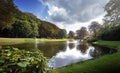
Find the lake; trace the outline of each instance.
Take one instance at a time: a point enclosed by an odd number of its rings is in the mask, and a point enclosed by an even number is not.
[[[115,52],[116,50],[108,48],[104,48],[96,46],[92,46],[91,44],[79,42],[80,41],[75,40],[75,41],[59,42],[42,42],[28,43],[13,45],[5,45],[8,46],[16,47],[20,49],[30,50],[34,50],[34,48],[37,48],[43,52],[44,56],[48,58],[50,60],[47,62],[47,66],[55,68],[59,68],[65,66],[66,66],[72,63],[75,63],[86,60],[97,58],[107,54],[111,54]]]

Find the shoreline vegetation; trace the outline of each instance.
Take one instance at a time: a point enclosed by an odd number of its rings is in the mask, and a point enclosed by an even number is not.
[[[84,61],[77,63],[69,65],[59,69],[57,69],[58,73],[111,73],[115,72],[113,73],[120,72],[119,67],[120,69],[120,41],[101,41],[103,40],[99,41],[93,42],[94,45],[96,45],[105,47],[112,48],[117,50],[117,52],[110,55],[106,55],[96,59]]]
[[[9,47],[6,47],[1,50],[0,51],[0,73],[32,73],[30,72],[39,73],[54,73],[55,70],[51,69],[53,68],[49,68],[46,66],[47,60],[47,58],[43,56],[43,54],[40,50],[36,49],[32,50],[34,51],[19,50],[18,48],[11,47],[7,46]]]
[[[52,39],[38,38],[0,38],[0,45],[8,45],[17,44],[26,43],[30,42],[28,43],[33,42],[55,42],[59,41],[60,42],[67,41],[69,39]]]

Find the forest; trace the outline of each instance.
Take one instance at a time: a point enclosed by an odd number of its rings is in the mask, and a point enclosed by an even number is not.
[[[65,38],[66,36],[66,31],[65,29],[61,29],[54,24],[53,24],[49,22],[43,21],[39,19],[34,15],[31,13],[26,12],[22,12],[14,5],[13,0],[1,0],[0,3],[0,37],[4,37],[17,38],[35,38],[33,37],[42,38]]]

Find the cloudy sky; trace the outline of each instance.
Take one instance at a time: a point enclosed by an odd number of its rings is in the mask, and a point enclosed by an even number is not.
[[[48,21],[53,23],[59,27],[67,30],[68,32],[69,30],[76,31],[78,29],[80,29],[80,27],[85,26],[87,27],[92,21],[99,21],[97,22],[102,23],[102,20],[105,14],[104,7],[109,0],[28,0],[30,1],[26,0],[15,0],[16,7],[17,5],[19,9],[25,12],[30,12],[37,16],[39,18],[43,20]]]

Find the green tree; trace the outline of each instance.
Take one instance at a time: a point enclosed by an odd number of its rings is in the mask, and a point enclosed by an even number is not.
[[[34,21],[30,22],[30,23],[32,30],[32,32],[30,36],[31,37],[38,37],[39,36],[38,29],[38,24],[35,22]]]
[[[17,20],[19,21],[16,21],[13,25],[11,32],[11,37],[19,37],[23,38],[26,37],[30,37],[31,34],[33,30],[32,31],[32,27],[31,27],[29,22],[27,21],[23,21]]]
[[[13,0],[0,0],[0,25],[1,29],[7,28],[11,28],[11,24],[14,23],[15,19],[15,14],[16,14],[18,10],[17,9],[14,5]]]
[[[107,13],[104,19],[105,24],[104,22],[102,29],[99,31],[101,32],[98,37],[99,38],[103,40],[109,40],[116,41],[120,40],[119,36],[120,37],[119,31],[120,33],[120,20],[119,22],[120,18],[120,3],[119,5],[120,1],[120,0],[110,0],[105,7],[105,10]]]
[[[112,27],[112,26],[116,26],[120,25],[120,20],[119,22],[120,18],[120,0],[110,0],[109,3],[107,3],[106,7],[105,5],[105,10],[107,13],[105,17],[105,25],[108,25]]]
[[[90,24],[92,25],[89,25],[89,29],[90,33],[96,37],[97,33],[101,28],[101,26],[98,22],[94,21]]]
[[[81,27],[81,29],[76,31],[77,37],[77,38],[83,40],[81,39],[85,39],[88,35],[88,32],[86,27]]]
[[[66,38],[66,35],[67,33],[65,29],[61,29],[58,33],[58,37],[56,38]]]
[[[68,36],[68,38],[72,39],[73,37],[74,39],[75,33],[73,31],[69,31]]]
[[[14,4],[13,0],[0,0],[0,37],[30,37],[34,38],[32,37],[48,38],[63,38],[65,36],[65,32],[67,32],[59,28],[55,25],[49,22],[46,22],[39,19],[31,13],[26,12],[22,12],[17,9]],[[64,35],[61,35],[62,34]]]

